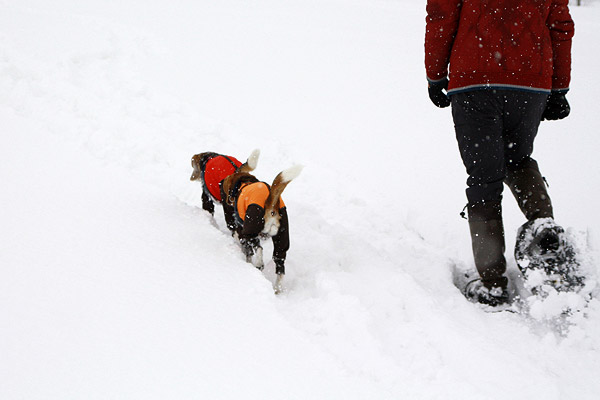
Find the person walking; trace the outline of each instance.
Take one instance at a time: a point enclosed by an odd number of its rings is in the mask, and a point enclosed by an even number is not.
[[[521,229],[526,229],[543,218],[545,229],[535,232],[536,238],[549,251],[556,247],[561,228],[554,223],[552,204],[537,163],[531,156],[540,121],[563,119],[570,114],[570,106],[565,96],[569,89],[571,65],[571,42],[575,30],[566,0],[427,0],[425,47],[425,61],[429,96],[434,105],[441,108],[452,106],[452,113],[459,150],[468,175],[466,192],[468,217],[475,266],[480,276],[467,290],[467,295],[480,303],[497,306],[508,302],[504,233],[501,202],[504,183],[510,188],[528,222]]]

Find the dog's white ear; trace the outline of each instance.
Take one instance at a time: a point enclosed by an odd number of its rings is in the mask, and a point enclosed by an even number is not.
[[[259,149],[255,149],[248,158],[246,162],[249,168],[249,171],[253,171],[256,168],[260,154],[260,150]]]

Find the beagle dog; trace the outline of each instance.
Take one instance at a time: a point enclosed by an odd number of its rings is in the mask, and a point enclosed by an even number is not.
[[[191,162],[193,172],[190,178],[191,181],[200,181],[203,189],[202,196],[202,208],[210,213],[214,215],[214,201],[222,205],[223,201],[221,195],[221,182],[228,176],[236,172],[242,165],[240,161],[234,157],[220,154],[213,152],[203,152],[192,157]],[[251,171],[255,169],[261,152],[257,149],[252,152],[245,164],[247,169]],[[225,215],[228,228],[232,231],[235,227],[233,220],[229,220],[226,212]]]
[[[250,172],[254,169],[250,163],[245,163],[232,174],[224,179],[221,186],[221,195],[226,221],[232,221],[234,225],[233,233],[239,240],[247,260],[260,270],[264,268],[262,248],[260,244],[260,237],[271,237],[273,242],[273,259],[276,269],[277,280],[275,286],[275,293],[280,293],[282,289],[282,279],[285,273],[285,265],[286,254],[289,248],[289,225],[286,207],[281,197],[282,192],[289,183],[299,175],[303,167],[298,165],[283,171],[278,174],[271,185],[260,181]]]

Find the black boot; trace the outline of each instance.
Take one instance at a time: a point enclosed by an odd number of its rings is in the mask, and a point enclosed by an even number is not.
[[[481,290],[472,291],[480,298],[476,300],[484,304],[497,305],[508,302],[507,288],[508,280],[504,275],[506,268],[506,261],[504,255],[505,245],[501,206],[500,202],[493,202],[470,204],[468,208],[469,224],[475,265],[481,278]]]
[[[514,168],[508,168],[505,182],[512,192],[521,210],[529,222],[538,218],[553,218],[553,210],[550,198],[547,191],[545,182],[539,170],[537,162],[529,157]]]
[[[490,289],[486,287],[479,278],[468,283],[465,288],[465,296],[472,301],[487,305],[494,307],[500,306],[509,302],[509,297],[508,292],[505,288],[497,287]]]
[[[556,223],[553,218],[553,209],[546,185],[535,160],[528,158],[515,168],[509,168],[505,182],[513,193],[521,210],[528,221],[519,228],[515,248],[515,259],[520,270],[526,277],[530,271],[539,270],[544,272],[548,278],[544,283],[549,284],[559,290],[572,290],[581,286],[583,281],[578,270],[579,268],[573,244],[568,241],[563,228]]]

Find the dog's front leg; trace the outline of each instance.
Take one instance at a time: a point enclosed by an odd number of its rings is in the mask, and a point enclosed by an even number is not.
[[[264,266],[263,259],[263,250],[260,244],[259,234],[260,234],[264,226],[264,210],[259,206],[255,204],[252,204],[247,208],[240,236],[242,244],[247,261],[252,263],[257,269],[262,270]]]
[[[264,266],[263,259],[263,250],[260,244],[260,240],[258,236],[252,237],[240,237],[240,243],[242,247],[242,250],[246,257],[246,261],[253,264],[258,270],[263,270]]]
[[[284,275],[283,274],[280,274],[276,275],[276,281],[274,285],[274,291],[276,295],[277,295],[283,292],[284,291],[283,280]]]
[[[283,284],[283,278],[285,275],[285,259],[276,257],[272,257],[275,264],[276,281],[274,285],[275,294],[279,294],[283,292],[284,289]]]
[[[213,202],[207,194],[203,191],[202,196],[202,208],[207,211],[212,215],[214,215],[214,204]]]
[[[225,202],[222,203],[223,208],[224,216],[227,228],[229,229],[233,236],[236,232],[237,228],[235,218],[235,211],[233,207]]]

